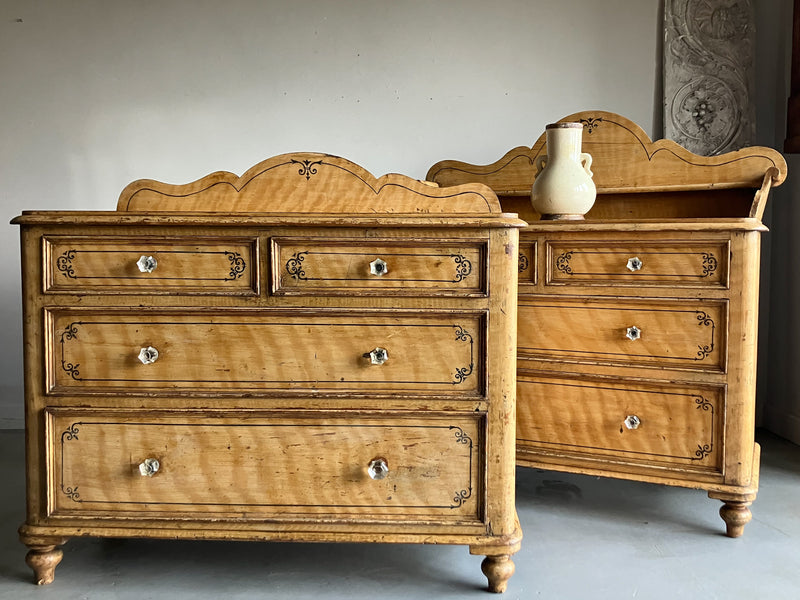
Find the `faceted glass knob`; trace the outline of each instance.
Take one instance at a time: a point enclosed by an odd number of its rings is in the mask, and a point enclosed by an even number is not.
[[[378,258],[370,263],[370,273],[377,276],[382,276],[388,272],[388,267],[386,262],[379,258]]]
[[[146,458],[139,466],[139,471],[142,476],[152,477],[160,468],[160,464],[158,460],[154,458]]]
[[[362,356],[370,358],[371,364],[377,365],[381,365],[385,363],[388,359],[388,354],[387,350],[383,348],[378,347],[368,353],[366,353]]]
[[[633,257],[628,259],[627,263],[627,267],[630,271],[634,272],[639,270],[643,267],[643,262],[637,257]]]
[[[145,273],[151,273],[156,269],[157,265],[157,260],[152,256],[144,256],[143,254],[137,262],[137,266],[141,272]]]
[[[159,355],[158,350],[151,346],[145,348],[141,348],[140,352],[138,356],[139,360],[145,365],[154,363],[158,359]]]
[[[624,421],[625,426],[629,429],[633,430],[637,429],[640,425],[641,421],[639,417],[634,415],[628,415]]]
[[[389,471],[388,465],[386,459],[382,458],[376,458],[369,462],[367,471],[371,479],[376,480],[384,479],[388,475]]]
[[[639,328],[635,326],[627,327],[626,337],[633,341],[640,339],[642,332]]]

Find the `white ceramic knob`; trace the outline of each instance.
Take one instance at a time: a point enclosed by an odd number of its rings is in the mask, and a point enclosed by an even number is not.
[[[362,356],[370,358],[371,364],[377,365],[381,365],[385,363],[388,359],[388,353],[386,349],[378,347],[369,352]]]
[[[641,269],[644,263],[637,257],[630,257],[627,262],[627,267],[631,272],[635,272]]]
[[[641,420],[638,416],[634,415],[628,415],[624,421],[625,426],[629,429],[634,430],[638,428],[641,424]]]

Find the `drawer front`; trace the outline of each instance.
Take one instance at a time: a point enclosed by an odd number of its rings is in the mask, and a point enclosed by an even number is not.
[[[49,379],[52,392],[105,391],[245,390],[292,390],[385,392],[400,391],[474,396],[484,393],[482,366],[484,362],[485,319],[483,313],[430,312],[426,314],[391,311],[349,312],[233,310],[213,312],[184,310],[180,313],[148,310],[145,314],[110,310],[56,311],[49,314],[51,354]]]
[[[484,520],[483,491],[485,414],[481,413],[348,418],[326,413],[295,416],[277,414],[246,417],[209,415],[195,416],[164,412],[141,416],[110,411],[51,409],[48,414],[48,436],[55,474],[50,503],[56,515],[93,514],[145,513],[147,517],[184,515],[202,518],[203,514],[236,518],[301,519],[305,516],[331,515],[332,519],[398,520],[418,517],[437,520],[476,522]]]
[[[422,295],[481,296],[486,294],[486,242],[443,241],[439,242],[406,240],[402,241],[392,240],[333,240],[313,238],[298,239],[273,239],[273,291],[277,294],[312,295],[351,294],[355,291],[368,293]]]
[[[548,262],[547,285],[614,285],[702,287],[728,287],[728,240],[704,242],[685,241],[671,242],[616,241],[612,242],[547,242]]]
[[[698,388],[664,385],[646,385],[622,381],[615,383],[598,382],[587,379],[565,379],[538,377],[519,374],[517,388],[517,447],[521,448],[644,464],[673,465],[679,468],[710,472],[722,472],[722,438],[724,419],[724,389],[714,387]]]
[[[725,341],[727,305],[724,301],[675,300],[632,300],[624,299],[602,300],[520,296],[518,317],[518,352],[520,357],[540,360],[603,364],[725,371],[726,339]]]
[[[519,284],[537,284],[537,246],[536,242],[529,242],[521,240],[519,246],[519,261],[518,265],[519,277]]]
[[[258,245],[256,239],[242,239],[194,238],[183,241],[179,239],[113,237],[93,238],[52,236],[44,239],[45,274],[45,291],[70,293],[87,292],[134,294],[140,293],[213,294],[258,295]]]

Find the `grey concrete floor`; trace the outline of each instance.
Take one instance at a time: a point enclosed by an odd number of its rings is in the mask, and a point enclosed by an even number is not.
[[[800,447],[763,432],[758,433],[763,447],[761,489],[753,508],[754,517],[739,540],[726,538],[717,512],[719,504],[700,491],[526,469],[517,470],[517,506],[525,537],[505,599],[624,599],[800,599]],[[0,430],[0,537],[0,599],[118,600],[181,599],[304,599],[335,598],[380,600],[427,598],[497,598],[483,590],[486,581],[480,571],[481,557],[470,556],[465,547],[440,546],[215,542],[73,539],[64,547],[64,557],[52,586],[33,586],[15,530],[24,519],[23,432]]]

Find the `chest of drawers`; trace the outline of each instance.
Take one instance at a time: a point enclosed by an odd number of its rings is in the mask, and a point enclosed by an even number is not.
[[[614,113],[592,111],[574,114],[562,120],[584,123],[583,150],[590,153],[599,197],[584,221],[544,221],[531,209],[529,196],[537,157],[546,155],[544,135],[531,148],[517,147],[492,165],[480,166],[445,160],[431,168],[427,178],[443,185],[483,182],[496,190],[505,208],[516,210],[530,224],[520,233],[517,416],[517,465],[699,488],[724,502],[721,512],[729,537],[741,535],[758,488],[759,446],[754,442],[760,233],[766,229],[760,222],[770,188],[784,181],[787,165],[779,153],[769,148],[752,148],[716,157],[695,156],[667,139],[652,142],[636,124]]]
[[[350,162],[321,154],[276,156],[239,177],[220,172],[183,187],[142,180],[125,189],[116,212],[27,212],[14,221],[22,226],[28,497],[26,521],[19,531],[38,583],[49,583],[61,558],[60,545],[73,536],[464,544],[485,558],[483,568],[492,591],[504,590],[521,537],[514,508],[514,359],[516,339],[517,218],[501,213],[497,199],[486,186],[475,185],[444,191],[395,174],[376,179]]]

